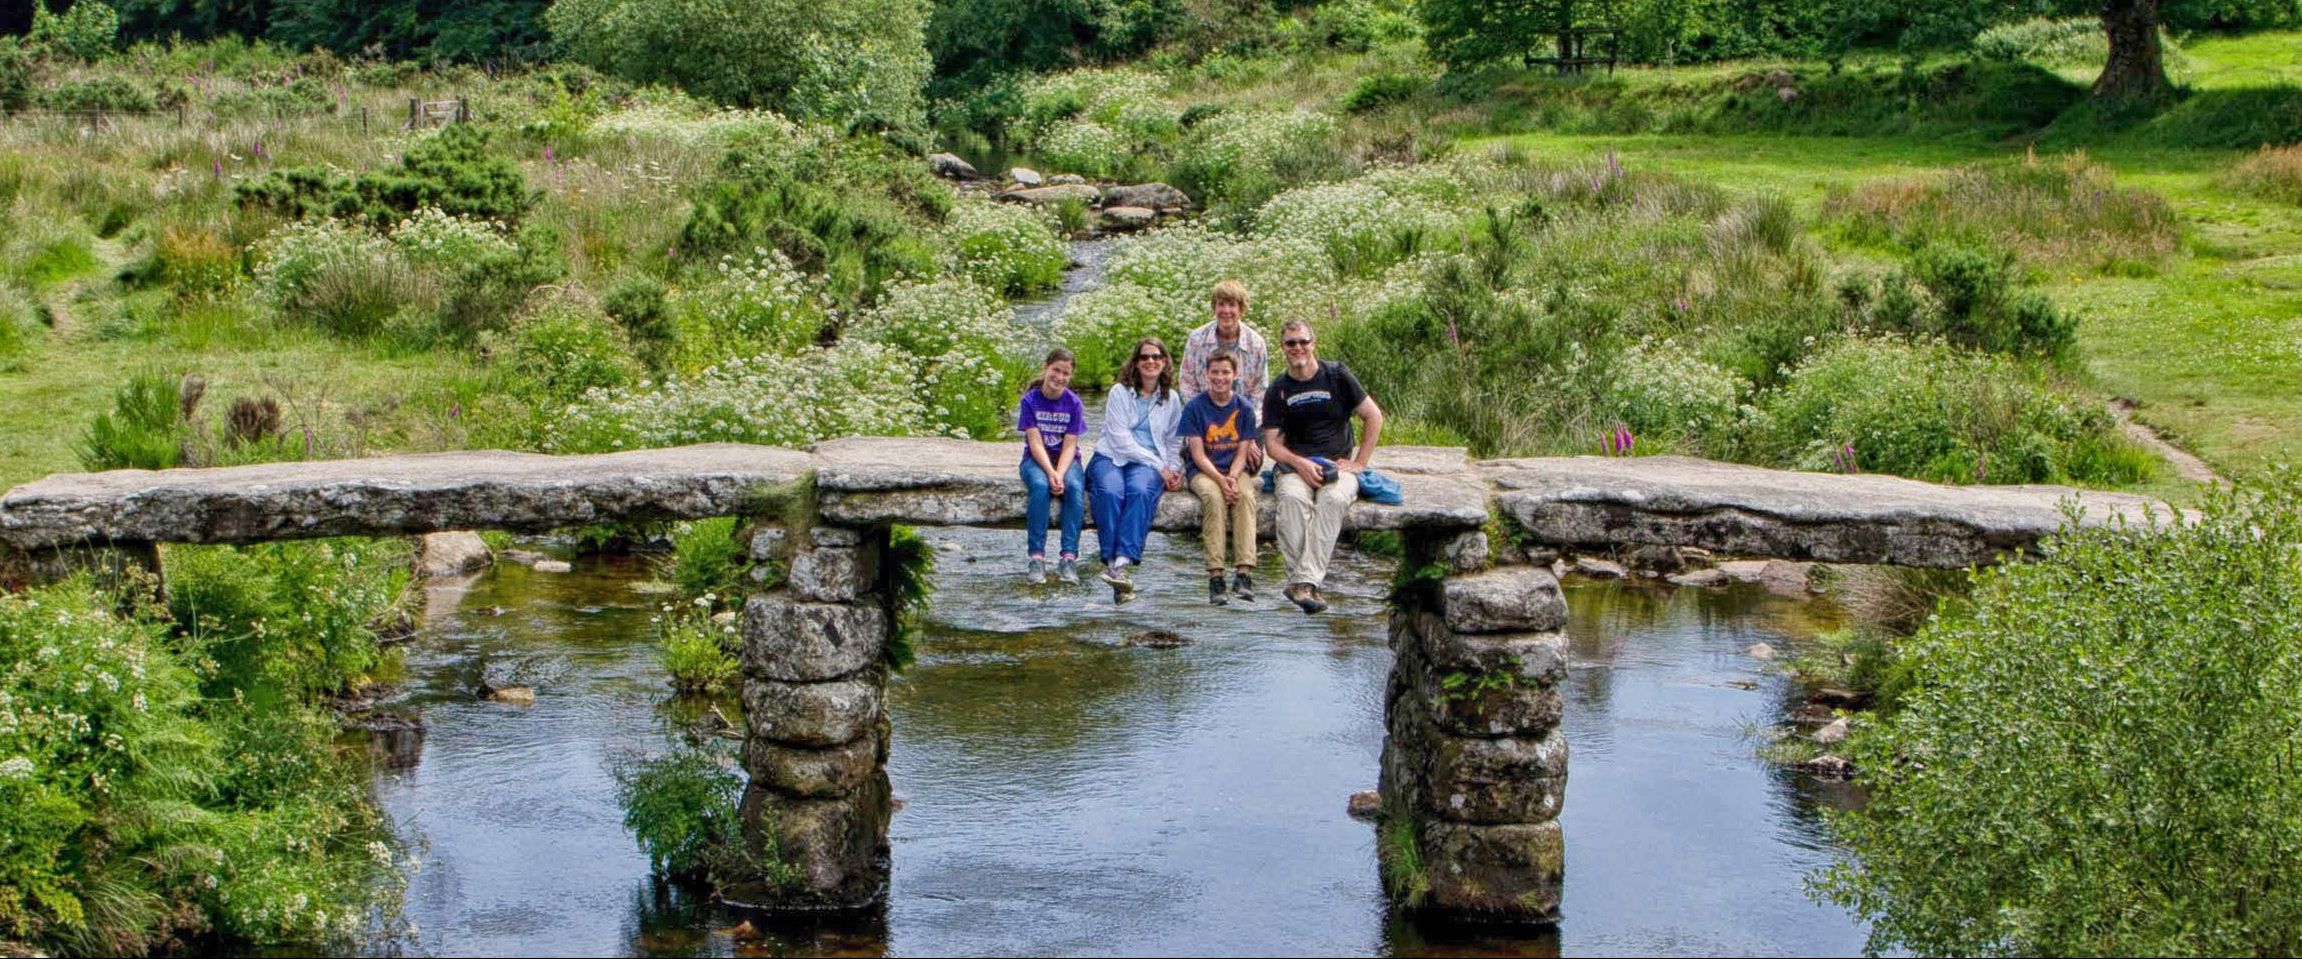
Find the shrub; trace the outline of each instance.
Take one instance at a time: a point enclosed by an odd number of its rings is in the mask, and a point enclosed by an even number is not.
[[[489,351],[522,387],[558,404],[574,400],[589,390],[617,388],[640,378],[642,370],[616,325],[585,300],[564,292],[545,296],[516,319]]]
[[[190,647],[215,664],[202,683],[210,696],[297,700],[342,691],[358,683],[380,659],[375,628],[402,599],[408,579],[408,546],[402,541],[317,540],[235,547],[185,547],[171,550],[167,557],[169,611],[185,633]]]
[[[120,25],[119,15],[111,6],[98,0],[77,0],[61,15],[50,12],[46,0],[35,0],[28,41],[37,46],[44,46],[62,55],[83,60],[96,60],[112,50]]]
[[[674,689],[682,693],[704,693],[727,690],[739,677],[739,663],[733,651],[740,641],[735,623],[720,624],[713,621],[712,607],[717,595],[705,593],[684,604],[664,604],[651,621],[656,638],[659,664],[664,668]]]
[[[1811,471],[1843,467],[1849,455],[1856,469],[1952,483],[2080,482],[2122,486],[2146,478],[2147,461],[2105,452],[2123,447],[2106,412],[2074,402],[2010,359],[1962,351],[1938,340],[1904,340],[1892,337],[1850,337],[1820,348],[1789,375],[1783,386],[1762,398],[1752,441],[1768,461]]]
[[[47,110],[93,113],[148,113],[157,110],[157,100],[151,90],[125,77],[107,74],[91,77],[62,81],[41,91],[38,96],[39,105]]]
[[[964,280],[954,279],[892,286],[880,304],[857,319],[848,332],[850,340],[882,344],[900,349],[912,356],[920,386],[932,400],[931,418],[945,429],[985,439],[1009,435],[1014,397],[1018,395],[1032,366],[1015,348],[1018,330],[1011,311],[994,292]]]
[[[235,198],[241,206],[265,209],[296,217],[363,217],[382,224],[427,208],[478,220],[517,221],[534,203],[536,196],[526,185],[523,174],[511,160],[488,150],[490,133],[473,124],[452,124],[412,144],[403,153],[398,167],[353,176],[327,165],[309,165],[279,169],[235,186]]]
[[[909,181],[892,170],[888,159],[861,148],[787,161],[742,150],[731,151],[720,175],[695,188],[690,216],[680,231],[679,249],[688,256],[723,257],[773,249],[797,268],[823,276],[823,287],[845,306],[868,302],[884,283],[903,276],[925,276],[934,271],[933,252],[890,192],[949,200],[943,186],[893,191],[892,187]],[[948,203],[924,200],[948,212]]]
[[[633,82],[673,85],[727,104],[773,109],[789,115],[824,119],[842,128],[878,129],[919,127],[924,121],[923,88],[931,68],[923,34],[929,6],[918,0],[848,0],[767,7],[714,0],[645,3],[634,0],[572,0],[554,5],[545,16],[553,35],[576,60]]]
[[[660,368],[676,336],[676,328],[671,318],[667,289],[659,280],[643,275],[633,275],[617,280],[603,300],[602,307],[624,332],[639,357],[651,368]]]
[[[2042,292],[2018,288],[2017,266],[2011,253],[1945,242],[1922,248],[1911,261],[1911,275],[1932,297],[1931,307],[1916,301],[1902,277],[1893,278],[1872,316],[1882,328],[1944,337],[1954,343],[1990,351],[2067,358],[2076,345],[2076,316],[2061,312]]]
[[[744,776],[733,767],[724,745],[683,746],[662,756],[622,761],[613,770],[626,828],[631,830],[655,872],[672,878],[703,879],[739,840],[738,804],[744,785]]]
[[[196,664],[208,651],[171,640],[160,617],[122,611],[125,601],[76,581],[0,598],[0,657],[14,666],[0,675],[0,801],[11,810],[7,835],[0,839],[0,936],[62,954],[146,954],[191,937],[211,934],[234,942],[318,944],[344,950],[374,911],[391,908],[398,872],[386,822],[368,797],[366,775],[334,746],[335,725],[325,714],[300,704],[202,696]],[[264,621],[281,632],[300,629],[304,612],[331,621],[325,596],[309,596],[286,616]]]
[[[1347,113],[1365,113],[1393,103],[1411,100],[1423,94],[1430,86],[1429,80],[1419,75],[1400,73],[1384,73],[1362,77],[1338,104]]]
[[[675,369],[692,372],[728,359],[761,353],[792,354],[818,342],[833,308],[817,282],[794,266],[780,251],[762,249],[745,258],[723,257],[712,281],[673,292],[668,305],[677,331],[674,341]]]
[[[1254,210],[1284,188],[1312,181],[1338,178],[1350,172],[1350,163],[1339,146],[1336,121],[1325,114],[1295,109],[1291,112],[1247,111],[1225,113],[1203,121],[1192,129],[1192,142],[1174,170],[1183,187],[1218,212],[1235,216]]]
[[[978,283],[1009,296],[1022,297],[1049,290],[1059,285],[1069,262],[1069,249],[1044,218],[1024,206],[970,201],[955,205],[946,232],[960,267]]]
[[[162,229],[154,249],[160,279],[182,293],[195,295],[227,292],[237,285],[241,274],[241,259],[238,251],[226,240],[212,231],[172,224]]]
[[[261,295],[288,320],[309,324],[325,332],[348,337],[367,337],[383,330],[386,323],[406,305],[434,302],[437,290],[428,288],[387,240],[357,226],[333,218],[295,222],[282,227],[257,244],[254,278]]]
[[[2283,955],[2302,940],[2302,876],[2288,850],[2302,848],[2302,771],[2290,759],[2302,708],[2291,692],[2302,679],[2302,483],[2282,469],[2249,489],[2211,492],[2196,516],[2155,535],[2134,529],[2068,529],[2042,546],[2038,562],[2007,564],[1981,574],[1971,612],[1945,615],[1903,646],[1915,680],[1900,709],[1861,739],[1854,756],[1872,795],[1865,809],[1830,819],[1850,857],[1818,877],[1818,891],[1872,923],[1870,950],[1950,955],[2073,954]]]
[[[2027,61],[2046,66],[2098,66],[2107,58],[2108,44],[2098,18],[2072,18],[2062,19],[2034,18],[2030,20],[1994,25],[1978,33],[1969,47],[1980,58],[2003,61]]]
[[[1110,127],[1088,120],[1062,120],[1052,124],[1036,141],[1035,153],[1047,164],[1059,170],[1100,178],[1114,177],[1126,169],[1134,154],[1131,144]]]
[[[1726,430],[1734,425],[1737,406],[1744,384],[1739,378],[1688,353],[1671,340],[1643,340],[1623,353],[1614,368],[1607,396],[1622,421],[1640,437],[1681,437],[1702,449],[1706,443],[1723,448]]]
[[[80,466],[89,471],[129,468],[157,470],[178,466],[189,430],[184,413],[180,410],[178,380],[163,373],[147,372],[132,376],[115,394],[113,410],[97,414],[77,450]]]
[[[2280,147],[2266,146],[2235,164],[2219,181],[2227,188],[2279,202],[2302,205],[2302,143]]]

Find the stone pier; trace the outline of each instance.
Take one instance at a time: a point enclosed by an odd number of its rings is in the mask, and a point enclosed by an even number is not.
[[[1566,602],[1550,570],[1528,566],[1490,567],[1486,533],[1410,534],[1399,587],[1394,595],[1389,635],[1396,657],[1385,702],[1387,733],[1381,768],[1382,821],[1378,849],[1387,889],[1405,907],[1472,918],[1533,922],[1557,920],[1565,847],[1557,820],[1565,795],[1568,747],[1559,725],[1564,704],[1558,685],[1566,674]]]
[[[742,694],[748,728],[743,761],[751,779],[742,802],[743,848],[750,855],[752,877],[725,892],[730,901],[784,910],[850,909],[868,906],[881,900],[888,884],[891,787],[886,768],[891,729],[884,703],[893,612],[884,579],[889,529],[818,526],[804,531],[762,529],[752,537],[753,558],[783,573],[779,587],[747,598],[742,621]]]

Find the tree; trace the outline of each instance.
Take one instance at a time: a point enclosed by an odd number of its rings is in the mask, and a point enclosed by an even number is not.
[[[2098,99],[2149,101],[2159,99],[2172,90],[2165,72],[2160,37],[2159,0],[2101,0],[2100,12],[2109,47],[2107,60],[2092,89]]]
[[[727,104],[769,108],[795,116],[824,119],[848,127],[910,128],[924,124],[924,86],[930,66],[923,33],[928,11],[925,0],[558,0],[545,15],[552,33],[580,61],[637,83],[668,83]]]

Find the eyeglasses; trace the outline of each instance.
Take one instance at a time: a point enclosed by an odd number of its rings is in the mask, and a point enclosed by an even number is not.
[[[1314,341],[1310,338],[1288,338],[1282,340],[1282,344],[1287,347],[1310,346]]]
[[[1166,358],[1164,354],[1152,353],[1139,354],[1135,357],[1137,361],[1162,361]]]

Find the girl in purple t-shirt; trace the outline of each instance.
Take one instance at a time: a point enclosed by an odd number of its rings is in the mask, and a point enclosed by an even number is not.
[[[1052,499],[1062,499],[1060,552],[1055,574],[1063,583],[1078,584],[1077,558],[1087,499],[1085,476],[1079,460],[1079,445],[1085,429],[1083,401],[1067,387],[1074,372],[1074,356],[1069,350],[1057,346],[1046,355],[1041,375],[1026,389],[1020,401],[1018,427],[1025,439],[1025,450],[1019,471],[1027,492],[1027,583],[1044,584],[1049,573],[1043,555]]]

